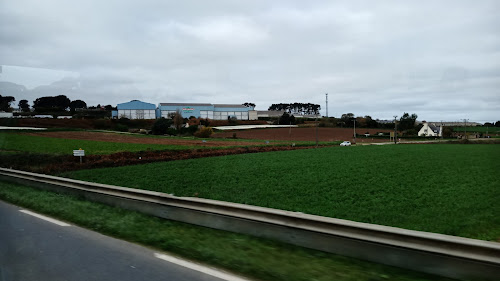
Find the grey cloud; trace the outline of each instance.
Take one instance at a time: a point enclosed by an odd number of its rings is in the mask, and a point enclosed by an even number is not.
[[[80,73],[79,86],[69,92],[96,103],[117,103],[132,99],[141,99],[154,103],[170,101],[219,102],[237,103],[248,101],[256,103],[259,109],[266,109],[271,103],[301,101],[324,104],[324,92],[330,93],[330,115],[349,112],[383,118],[414,110],[424,119],[456,118],[460,114],[481,120],[495,118],[499,102],[500,67],[499,62],[500,37],[497,28],[500,24],[497,12],[500,7],[498,1],[420,1],[416,2],[316,1],[161,1],[43,1],[20,0],[0,3],[0,64],[62,69]],[[50,85],[47,89],[66,89],[69,85]],[[478,108],[467,106],[474,103],[479,104]]]

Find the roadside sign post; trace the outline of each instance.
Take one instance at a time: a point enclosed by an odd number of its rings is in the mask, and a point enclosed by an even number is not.
[[[80,164],[82,164],[82,157],[85,156],[85,151],[80,148],[79,150],[73,150],[73,155],[76,157],[80,157]]]
[[[394,131],[394,144],[397,144],[397,119],[396,121],[397,116],[395,114],[394,118],[394,122],[395,126]]]

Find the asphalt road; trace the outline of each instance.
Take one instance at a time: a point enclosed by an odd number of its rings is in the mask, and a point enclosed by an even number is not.
[[[0,281],[32,281],[49,280],[53,281],[64,280],[78,281],[107,280],[135,281],[142,280],[152,281],[157,280],[193,280],[242,280],[237,278],[218,278],[200,271],[211,272],[204,268],[195,270],[160,259],[158,252],[141,246],[105,236],[95,232],[72,225],[62,226],[22,212],[22,208],[0,201]]]

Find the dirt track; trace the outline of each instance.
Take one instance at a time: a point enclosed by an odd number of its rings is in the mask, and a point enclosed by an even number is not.
[[[225,138],[232,137],[234,132],[238,138],[243,139],[277,140],[286,141],[316,141],[316,128],[312,127],[307,128],[284,128],[262,129],[242,130],[216,133],[211,137],[218,138]],[[319,141],[352,141],[353,137],[353,128],[326,128],[318,128],[318,137]],[[382,138],[377,138],[365,137],[364,134],[361,138],[359,135],[356,142],[385,142],[389,141],[389,137],[381,139]],[[389,132],[392,130],[384,129],[371,129],[361,128],[356,130],[357,134],[363,134],[367,132],[371,134],[374,134],[378,132]]]
[[[49,137],[84,140],[89,140],[109,142],[128,143],[153,144],[176,145],[193,145],[210,147],[229,146],[257,145],[255,142],[235,141],[212,141],[210,140],[204,143],[201,139],[185,139],[162,137],[155,138],[143,136],[139,136],[127,134],[96,132],[72,131],[64,131],[60,132],[47,132],[27,133],[28,135]]]
[[[316,141],[316,128],[310,127],[308,128],[280,128],[262,129],[240,130],[221,132],[213,134],[211,138],[232,138],[234,132],[239,140],[223,141],[210,140],[204,143],[201,139],[184,139],[164,137],[158,137],[156,138],[126,134],[98,132],[72,131],[26,133],[29,135],[73,139],[90,140],[110,142],[150,144],[181,145],[194,145],[210,147],[229,146],[238,146],[255,145],[259,143],[247,141],[244,139],[279,141]],[[343,141],[347,140],[352,141],[353,135],[353,128],[318,128],[318,137],[319,141]],[[392,130],[384,129],[370,129],[362,128],[357,130],[358,136],[357,143],[370,142],[388,142],[389,138],[376,138],[361,136],[359,134],[369,133],[374,134],[378,132],[389,132]]]

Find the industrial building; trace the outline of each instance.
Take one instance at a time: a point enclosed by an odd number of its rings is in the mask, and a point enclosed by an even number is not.
[[[214,120],[226,120],[230,118],[234,118],[238,120],[257,120],[257,115],[253,108],[237,104],[220,104],[198,103],[160,103],[158,107],[159,112],[159,117],[167,118],[171,114],[179,110],[184,118],[188,118],[192,116],[199,118],[206,118]]]
[[[156,106],[153,104],[140,101],[136,100],[131,101],[126,103],[122,103],[117,105],[117,110],[112,112],[112,117],[115,118],[141,119],[156,119]]]
[[[191,116],[213,119],[213,115],[214,105],[207,103],[160,103],[158,107],[158,113],[159,111],[158,117],[169,118],[169,115],[177,112],[178,111],[180,112],[183,118],[188,118]]]
[[[129,102],[120,104],[117,105],[117,111],[113,112],[112,116],[115,118],[120,118],[125,117],[131,119],[142,119],[169,118],[170,115],[179,111],[184,118],[188,118],[192,116],[199,118],[206,118],[214,120],[226,120],[230,118],[234,118],[238,120],[257,120],[257,113],[253,107],[248,107],[238,104],[221,104],[199,103],[160,103],[157,107],[153,104],[135,100]]]

